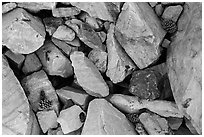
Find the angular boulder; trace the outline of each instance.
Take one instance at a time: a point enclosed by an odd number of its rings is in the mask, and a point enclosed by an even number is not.
[[[3,4],[2,7],[2,14],[4,14],[16,8],[17,6],[17,4],[13,2],[8,2],[10,3]]]
[[[179,20],[178,21],[178,31],[170,46],[169,45],[167,61],[168,69],[168,74],[173,94],[175,101],[178,106],[179,110],[183,112],[186,118],[189,119],[192,125],[196,130],[198,134],[202,134],[202,64],[202,7],[202,3],[186,3],[184,6],[184,11]]]
[[[130,3],[132,2],[128,2],[123,5],[122,10],[117,20],[115,34],[117,39],[127,53],[139,68],[142,69],[148,66],[157,60],[160,55],[160,50],[159,46],[162,41],[164,36],[165,36],[166,32],[162,29],[160,21],[156,14],[155,14],[153,10],[148,4],[149,3],[140,2]]]

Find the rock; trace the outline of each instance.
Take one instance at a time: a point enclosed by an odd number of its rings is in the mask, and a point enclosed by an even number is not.
[[[124,4],[121,12],[117,20],[115,34],[117,39],[127,53],[139,68],[142,69],[148,66],[157,60],[160,55],[160,51],[159,46],[164,37],[166,33],[162,28],[160,24],[160,21],[156,15],[153,10],[147,3],[137,2],[133,3],[129,2]]]
[[[133,126],[126,118],[124,114],[123,114],[104,99],[94,99],[94,100],[90,102],[88,109],[87,116],[82,132],[82,135],[135,135],[136,133]]]
[[[184,8],[180,5],[176,5],[178,6],[170,6],[165,9],[162,15],[162,18],[166,19],[170,19],[176,22],[180,15],[183,9]]]
[[[81,131],[82,133],[83,125],[82,127],[78,129],[67,134],[65,135],[81,135]]]
[[[98,34],[94,31],[92,27],[85,23],[83,23],[80,25],[79,34],[77,35],[81,41],[85,43],[85,44],[91,48],[96,49],[105,50],[105,48],[102,43],[102,41]]]
[[[98,3],[92,2],[71,2],[72,5],[77,7],[86,12],[91,16],[95,18],[98,18],[103,20],[112,21],[110,22],[116,21],[118,13],[120,12],[120,10],[114,3],[110,2],[96,2]]]
[[[14,66],[20,70],[25,59],[25,56],[21,54],[16,54],[14,53],[10,50],[7,51],[3,54],[10,59],[14,65]]]
[[[6,45],[12,52],[17,53],[23,54],[27,54],[31,53],[35,51],[42,46],[45,39],[45,35],[46,35],[44,26],[39,18],[33,16],[27,12],[23,9],[19,8],[12,10],[12,11],[2,15],[2,45]]]
[[[79,27],[82,23],[82,22],[76,19],[71,19],[73,20],[69,20],[65,21],[65,24],[73,30],[74,30],[74,31],[78,36],[79,34]]]
[[[149,4],[152,8],[156,6],[157,4],[157,2],[148,2]]]
[[[48,135],[64,135],[64,133],[62,131],[61,127],[56,128],[58,129],[49,129],[48,131]]]
[[[107,53],[103,51],[94,49],[90,51],[88,55],[88,58],[91,60],[101,73],[105,73],[107,66]]]
[[[56,2],[17,2],[18,7],[19,7],[23,8],[27,10],[35,13],[40,11],[41,10],[51,10],[56,6]]]
[[[67,87],[60,88],[62,89],[56,90],[56,91],[59,97],[62,102],[65,102],[70,99],[76,104],[81,106],[82,108],[86,108],[87,105],[89,100],[89,96],[88,93],[87,95],[85,91],[76,89],[71,87],[65,86]]]
[[[22,68],[23,73],[26,74],[26,75],[39,70],[41,69],[42,65],[40,61],[36,55],[35,53],[33,53],[26,55],[26,56],[23,67]]]
[[[37,72],[36,72],[30,75],[25,77],[21,82],[23,89],[24,87],[25,92],[33,110],[36,112],[40,109],[40,104],[39,104],[42,99],[42,91],[43,91],[45,95],[44,95],[46,99],[52,102],[50,107],[49,108],[49,109],[54,110],[58,115],[59,108],[59,104],[57,96],[55,91],[45,72],[42,70]]]
[[[74,40],[75,36],[75,32],[71,29],[68,27],[64,25],[61,25],[61,27],[60,25],[54,33],[53,36],[54,37],[60,40],[65,40],[70,41]]]
[[[140,135],[148,135],[144,128],[144,126],[139,122],[135,124],[135,128],[136,132]]]
[[[43,19],[43,23],[45,24],[45,28],[47,32],[48,32],[51,37],[55,31],[56,31],[59,26],[63,24],[63,19],[61,18],[51,17],[47,17]]]
[[[58,116],[57,121],[61,126],[63,133],[66,134],[76,130],[80,128],[83,124],[84,123],[80,121],[80,116],[82,112],[84,114],[83,110],[79,107],[80,106],[75,105],[71,107],[61,111],[59,117]]]
[[[132,75],[132,77],[130,81],[129,92],[134,95],[140,98],[141,99],[146,99],[153,100],[159,98],[160,96],[159,82],[161,78],[161,74],[157,71],[153,70],[137,70],[139,71],[135,71]]]
[[[181,125],[183,121],[183,118],[178,118],[168,117],[167,119],[169,127],[173,130],[178,130]]]
[[[75,7],[62,7],[60,8],[54,8],[52,9],[52,13],[54,17],[68,17],[76,15],[78,15],[81,11],[79,8]]]
[[[111,23],[107,21],[105,22],[104,23],[104,27],[106,31],[108,31],[110,27],[110,25]]]
[[[197,135],[198,135],[198,133],[193,125],[190,120],[184,117],[186,127],[187,127],[192,134]]]
[[[107,37],[106,33],[103,31],[99,31],[101,32],[97,32],[99,36],[101,39],[102,43],[105,42],[105,41]]]
[[[162,5],[167,6],[178,5],[182,5],[186,2],[161,2]]]
[[[170,41],[166,39],[164,39],[161,45],[162,47],[167,48],[168,48],[171,42],[172,41]]]
[[[171,135],[171,131],[170,133],[168,123],[165,118],[161,118],[161,117],[155,114],[150,115],[149,113],[142,113],[139,117],[139,118],[141,122],[144,126],[149,135]]]
[[[162,4],[159,4],[155,6],[155,13],[156,13],[158,17],[160,17],[164,11],[164,6],[163,8]]]
[[[8,2],[10,3],[3,4],[2,7],[2,14],[4,14],[16,8],[17,6],[17,4],[13,2]]]
[[[58,125],[57,120],[57,116],[55,112],[53,111],[55,110],[51,110],[49,111],[38,111],[36,115],[37,115],[39,123],[44,134],[45,133],[50,129],[53,128],[56,128]]]
[[[73,75],[73,70],[71,64],[71,63],[68,58],[64,56],[61,52],[52,42],[47,40],[41,48],[36,52],[42,63],[44,70],[50,75],[57,75],[66,78]]]
[[[151,101],[145,100],[141,100],[137,97],[136,96],[132,96],[120,94],[113,94],[107,98],[114,106],[123,112],[130,113],[138,113],[139,111],[140,110],[145,108],[155,113],[156,113],[161,116],[166,117],[175,117],[182,118],[183,116],[183,115],[178,109],[175,103],[169,101],[161,100],[155,100]]]
[[[202,84],[201,86],[202,80],[202,75],[201,77],[202,71],[201,67],[202,61],[202,24],[202,3],[186,3],[184,6],[184,11],[179,20],[178,21],[178,26],[179,30],[176,35],[174,39],[169,47],[168,52],[167,62],[168,70],[168,74],[173,94],[175,101],[178,106],[179,110],[184,113],[185,117],[190,120],[190,122],[196,130],[198,134],[202,134]]]
[[[95,30],[101,29],[100,28],[100,27],[96,19],[96,18],[91,17],[88,13],[84,12],[82,13],[81,13],[79,17],[82,21],[87,23],[88,24]]]
[[[166,73],[167,75],[168,70],[167,69],[167,65],[164,61],[164,63],[159,64],[146,69],[147,70],[153,70],[154,72],[156,71],[159,72],[163,77]]]
[[[79,49],[77,48],[81,46],[81,43],[78,37],[75,37],[75,39],[71,41],[65,41],[66,43],[72,46],[75,46],[71,48],[73,48],[73,51],[77,51]]]
[[[72,60],[72,65],[74,68],[74,72],[76,76],[78,82],[87,93],[93,96],[98,97],[104,97],[108,95],[109,94],[109,90],[107,85],[103,79],[103,78],[100,73],[97,69],[95,65],[87,58],[86,59],[85,55],[81,52],[74,51],[70,56],[71,62]]]
[[[20,84],[18,80],[9,66],[9,65],[5,57],[6,56],[2,56],[2,134],[5,135],[14,135],[39,134],[40,132],[39,126],[36,120],[36,118],[34,114],[30,108],[28,100],[25,94],[23,89]]]
[[[174,131],[174,134],[177,135],[193,135],[189,130],[187,127],[180,126],[180,128],[178,130]]]
[[[127,76],[133,72],[133,71],[136,67],[132,61],[127,55],[124,50],[123,50],[121,46],[115,38],[114,31],[115,26],[112,24],[111,23],[109,30],[108,29],[107,39],[106,43],[108,52],[108,63],[106,75],[110,78],[113,83],[117,83],[123,81],[125,78]]]

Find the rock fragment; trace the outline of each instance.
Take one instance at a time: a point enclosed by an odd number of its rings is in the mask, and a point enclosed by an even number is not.
[[[2,45],[6,45],[12,52],[17,53],[23,54],[27,54],[31,53],[35,51],[42,46],[45,39],[45,35],[46,35],[44,26],[40,19],[31,15],[23,9],[19,8],[17,8],[3,15],[2,18]]]
[[[163,8],[162,4],[159,4],[155,6],[155,13],[158,14],[156,15],[160,17],[164,11],[164,6]]]
[[[91,17],[88,13],[84,12],[80,15],[80,17],[79,18],[88,24],[95,30],[101,29],[100,28],[100,27],[96,19],[96,18]]]
[[[108,95],[109,94],[109,90],[107,85],[103,79],[100,73],[97,69],[95,65],[86,57],[85,57],[84,53],[75,51],[70,56],[71,62],[72,60],[72,65],[74,68],[74,72],[76,76],[78,82],[87,93],[93,96],[100,97],[104,97]]]
[[[64,135],[64,133],[62,131],[61,127],[56,128],[58,129],[49,129],[48,131],[48,135]]]
[[[166,39],[164,39],[161,46],[165,48],[168,48],[170,45],[171,41],[170,41]]]
[[[75,37],[75,39],[71,41],[65,41],[66,43],[72,46],[74,46],[73,49],[73,51],[77,51],[78,47],[82,46],[81,45],[81,43],[78,37]]]
[[[54,8],[52,9],[52,13],[54,17],[68,17],[76,15],[78,15],[81,11],[79,8],[75,7],[62,7],[60,8]]]
[[[88,55],[88,58],[91,60],[101,73],[104,73],[106,71],[107,65],[107,53],[103,51],[99,50],[96,50],[94,49],[90,51]]]
[[[106,75],[110,78],[113,83],[117,83],[123,81],[125,78],[127,76],[133,72],[133,71],[136,67],[132,61],[126,54],[123,50],[121,46],[115,38],[114,31],[115,26],[112,24],[111,23],[109,30],[108,29],[107,39],[106,43],[108,52],[108,63]]]
[[[64,56],[60,50],[50,41],[45,41],[44,45],[36,52],[42,63],[44,70],[50,75],[57,75],[66,78],[72,75],[73,75],[73,70],[71,64],[71,63],[68,58]]]
[[[82,135],[132,135],[136,134],[136,133],[133,126],[126,118],[124,114],[123,114],[104,99],[94,99],[94,100],[90,102],[88,109],[87,116],[82,132]]]
[[[157,2],[148,2],[151,7],[155,7],[157,4]]]
[[[17,6],[17,4],[13,2],[8,2],[10,3],[3,4],[2,7],[2,14],[4,14],[16,8]]]
[[[178,21],[178,31],[168,50],[167,64],[168,68],[168,74],[173,94],[175,101],[178,106],[179,110],[184,113],[185,117],[190,120],[192,127],[194,127],[198,134],[202,134],[202,83],[202,75],[201,77],[202,71],[201,67],[202,61],[202,5],[203,4],[195,2],[196,3],[185,3],[184,7],[184,11],[179,20]]]
[[[140,135],[148,135],[144,128],[144,126],[139,122],[135,124],[135,128],[136,132]]]
[[[165,9],[162,15],[162,18],[166,19],[170,19],[174,21],[175,22],[176,22],[180,15],[183,9],[181,5],[176,5],[178,6],[170,6]]]
[[[57,122],[60,123],[63,133],[65,134],[69,133],[78,129],[82,126],[83,122],[80,121],[80,116],[82,112],[84,114],[83,110],[79,107],[80,106],[75,105],[71,107],[61,111],[59,117],[57,118]]]
[[[167,119],[169,127],[173,130],[178,130],[181,125],[183,121],[183,118],[176,118],[171,117],[167,118]]]
[[[68,27],[64,25],[60,25],[62,26],[59,26],[55,32],[53,33],[53,37],[54,37],[60,40],[65,40],[70,41],[74,40],[75,36],[75,32],[71,29]]]
[[[55,31],[56,31],[59,26],[63,24],[63,19],[62,18],[52,17],[47,17],[43,19],[43,23],[45,24],[45,28],[47,32],[48,32],[51,37],[52,35]]]
[[[105,41],[107,37],[106,33],[103,31],[99,31],[101,32],[97,32],[99,36],[101,39],[102,43],[105,42]]]
[[[10,68],[5,56],[2,56],[2,134],[5,135],[20,134],[18,135],[35,134],[39,134],[40,132],[39,126],[36,120],[36,118],[30,107],[28,100],[19,82]]]
[[[159,46],[164,37],[166,33],[162,28],[160,22],[160,21],[156,15],[151,7],[146,3],[137,2],[133,3],[129,2],[123,5],[122,11],[119,16],[117,21],[116,26],[115,34],[117,39],[122,46],[125,50],[126,52],[140,69],[142,69],[148,66],[158,59],[160,55],[160,51]]]
[[[39,123],[44,134],[45,133],[50,129],[52,128],[56,128],[58,125],[57,120],[57,116],[54,110],[49,110],[51,111],[40,111],[36,113],[38,114],[36,114],[38,118]]]
[[[42,65],[40,61],[36,55],[35,53],[33,53],[26,55],[26,56],[23,67],[22,68],[23,73],[26,74],[26,75],[36,71],[41,70],[39,69],[43,66]]]

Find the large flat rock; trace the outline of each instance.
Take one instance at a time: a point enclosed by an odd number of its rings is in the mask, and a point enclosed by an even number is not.
[[[136,134],[136,131],[135,131],[133,126],[126,118],[124,114],[123,114],[104,99],[94,99],[94,100],[90,102],[88,109],[87,116],[82,132],[82,135],[132,135]]]
[[[123,5],[122,10],[122,11],[119,16],[116,25],[116,32],[115,30],[116,37],[119,42],[128,54],[139,68],[142,69],[148,66],[152,63],[157,60],[160,55],[160,51],[159,46],[164,37],[166,33],[162,28],[160,22],[158,18],[151,7],[147,3],[137,2],[133,3],[129,2]]]
[[[179,20],[178,21],[178,31],[175,37],[170,46],[167,60],[168,70],[169,70],[168,74],[172,90],[176,103],[179,109],[184,113],[185,117],[189,119],[193,127],[197,130],[198,134],[202,134],[202,75],[202,65],[201,67],[202,61],[202,3],[186,3],[184,6],[184,11]]]
[[[30,108],[28,100],[25,94],[23,89],[20,84],[18,80],[15,76],[13,72],[10,68],[8,63],[5,57],[3,55],[2,60],[2,110],[2,134],[5,135],[13,135],[11,134],[18,135],[35,134],[39,134],[40,132],[39,126],[36,120],[36,118],[34,114]]]
[[[76,76],[78,82],[81,87],[89,94],[93,96],[100,97],[104,97],[108,95],[109,93],[109,89],[106,83],[98,70],[94,64],[85,56],[83,52],[74,51],[70,56],[71,62],[72,60],[72,65],[74,68],[74,72]]]
[[[32,15],[23,9],[19,8],[17,8],[3,15],[2,18],[2,45],[6,45],[9,49],[15,53],[27,54],[31,53],[35,51],[42,46],[45,39],[45,35],[46,35],[44,26],[41,20],[38,18]]]

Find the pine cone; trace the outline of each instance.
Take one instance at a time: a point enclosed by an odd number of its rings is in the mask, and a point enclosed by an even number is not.
[[[45,100],[40,100],[39,105],[40,108],[38,109],[42,110],[46,110],[50,108],[52,106],[52,102],[50,100],[44,99]]]
[[[130,113],[126,115],[127,119],[131,122],[135,124],[135,123],[139,122],[139,119],[138,116],[139,118],[138,114],[134,113]]]
[[[171,34],[176,32],[178,28],[177,27],[176,22],[172,21],[174,20],[168,19],[163,19],[161,24],[163,29],[167,31],[168,33],[172,33]]]

